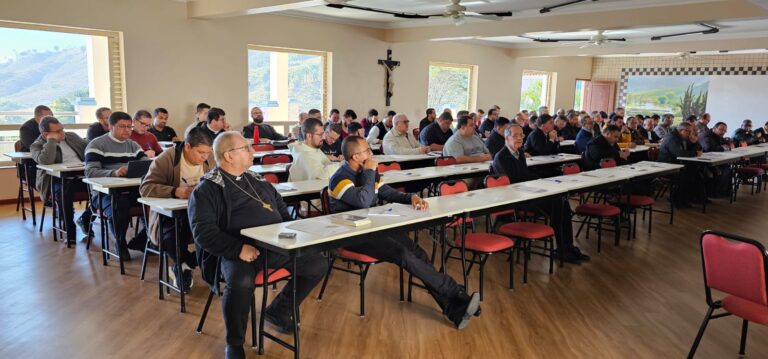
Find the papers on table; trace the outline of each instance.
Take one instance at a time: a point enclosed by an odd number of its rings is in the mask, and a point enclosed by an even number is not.
[[[283,193],[292,192],[297,190],[298,189],[294,187],[285,183],[274,184],[275,189],[280,193]]]
[[[440,151],[432,151],[426,154],[429,156],[436,157],[440,157],[442,156],[442,152]]]
[[[428,216],[430,211],[423,211],[414,209],[411,205],[401,204],[389,204],[387,205],[369,208],[368,215],[374,217],[378,216],[393,217],[413,217]]]
[[[576,176],[557,176],[559,177],[554,177],[541,179],[542,181],[558,183],[579,183],[583,182],[581,179]]]
[[[407,170],[393,170],[382,173],[384,174],[381,175],[385,177],[385,178],[390,177],[409,176],[416,177],[420,177],[420,174]]]
[[[583,172],[582,175],[584,176],[600,178],[610,178],[615,177],[615,174],[611,171],[599,170],[595,170],[593,171]]]
[[[511,187],[516,190],[529,193],[540,193],[547,192],[547,189],[533,187],[521,184],[517,184],[519,185],[512,185]]]
[[[296,221],[285,227],[287,228],[311,234],[336,235],[349,232],[356,229],[353,227],[335,224],[320,220],[312,219],[304,220]]]

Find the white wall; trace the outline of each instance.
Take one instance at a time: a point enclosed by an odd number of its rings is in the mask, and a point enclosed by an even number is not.
[[[728,133],[731,134],[740,127],[743,119],[751,119],[753,123],[753,130],[763,126],[768,118],[764,118],[766,99],[766,89],[768,89],[768,76],[750,75],[741,75],[737,76],[709,76],[709,89],[707,103],[707,112],[711,114],[712,120],[725,122],[728,126]]]

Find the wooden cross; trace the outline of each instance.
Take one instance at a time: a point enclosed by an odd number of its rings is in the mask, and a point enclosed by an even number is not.
[[[379,59],[377,64],[384,66],[386,70],[386,106],[390,106],[390,100],[393,95],[393,91],[394,85],[392,77],[392,71],[394,71],[395,67],[400,66],[400,61],[396,61],[392,60],[392,50],[388,48],[387,52],[387,56],[386,60]]]

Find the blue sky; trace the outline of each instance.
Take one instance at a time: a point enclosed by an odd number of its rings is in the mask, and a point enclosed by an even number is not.
[[[86,46],[87,36],[83,35],[22,29],[4,28],[0,28],[0,63],[3,63],[11,59],[15,58],[15,53],[35,49],[42,51],[52,50],[57,46],[61,49],[68,48]]]

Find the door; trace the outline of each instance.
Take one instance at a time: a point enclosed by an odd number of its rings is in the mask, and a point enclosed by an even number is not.
[[[599,111],[603,111],[610,113],[614,110],[615,102],[615,95],[616,81],[588,81],[585,92],[584,108],[586,112]]]

